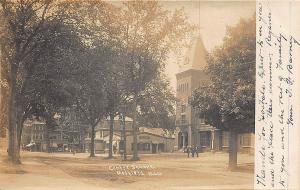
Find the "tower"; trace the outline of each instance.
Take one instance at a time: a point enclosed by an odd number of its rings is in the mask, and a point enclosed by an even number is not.
[[[176,74],[177,83],[176,96],[178,100],[176,107],[176,124],[175,149],[181,149],[186,147],[197,146],[208,146],[207,148],[212,148],[213,141],[212,143],[211,141],[213,138],[211,131],[214,131],[214,128],[208,125],[204,124],[204,120],[200,118],[196,115],[196,110],[193,109],[191,105],[189,105],[189,100],[194,90],[201,86],[209,83],[209,77],[204,71],[207,66],[206,55],[207,57],[207,52],[203,44],[201,37],[200,36],[192,39],[192,45],[187,51],[186,56],[184,60],[184,64],[179,73]]]

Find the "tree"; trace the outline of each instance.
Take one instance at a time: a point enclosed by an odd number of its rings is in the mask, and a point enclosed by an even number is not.
[[[218,128],[230,131],[230,137],[229,164],[229,168],[234,169],[237,165],[237,133],[254,132],[255,88],[255,46],[255,16],[247,20],[243,19],[235,26],[231,27],[227,27],[227,32],[222,45],[214,50],[208,57],[208,65],[207,72],[210,76],[211,82],[209,85],[201,87],[193,93],[191,104],[198,109],[200,114],[205,118],[206,122]]]
[[[123,81],[126,80],[122,74],[123,74],[123,68],[119,58],[115,59],[117,57],[111,57],[110,59],[110,63],[107,67],[109,70],[106,75],[105,82],[105,86],[104,88],[107,95],[107,103],[108,101],[107,110],[107,115],[109,116],[110,122],[109,143],[109,154],[108,158],[113,158],[113,148],[112,141],[113,143],[114,122],[115,116],[117,116],[120,112],[120,108],[124,103],[124,90],[122,84]],[[118,53],[114,53],[115,56]]]
[[[82,60],[84,60],[80,66],[82,67],[80,70],[81,74],[74,76],[78,79],[73,80],[79,82],[72,85],[76,88],[75,92],[76,102],[77,107],[78,107],[91,127],[91,150],[90,157],[95,157],[95,151],[94,147],[95,143],[95,128],[106,115],[107,113],[107,108],[109,104],[107,97],[108,95],[105,90],[105,82],[107,75],[109,75],[108,69],[107,67],[110,62],[111,54],[111,49],[108,47],[100,46],[96,46],[96,48],[87,50],[86,55]]]
[[[173,131],[175,128],[174,111],[174,106],[176,102],[176,99],[170,88],[168,80],[163,76],[161,76],[156,79],[152,81],[151,85],[147,88],[139,98],[138,103],[139,101],[139,109],[138,116],[137,120],[140,126],[143,126],[153,128],[161,128],[167,131]]]
[[[20,163],[19,146],[19,138],[21,135],[22,124],[24,111],[26,108],[23,99],[24,95],[22,95],[27,84],[28,70],[33,63],[30,56],[37,46],[42,42],[39,35],[45,28],[44,21],[45,23],[46,14],[49,8],[50,1],[43,1],[39,2],[35,1],[10,1],[2,0],[1,3],[2,13],[4,17],[4,24],[7,30],[6,36],[3,37],[5,42],[2,47],[3,48],[7,49],[5,56],[6,64],[8,64],[7,68],[8,72],[9,97],[9,125],[8,129],[9,135],[9,143],[8,154],[11,161],[15,163]]]
[[[133,118],[133,160],[138,160],[137,139],[137,127],[136,123],[138,102],[139,98],[143,92],[159,74],[163,71],[165,62],[171,50],[176,50],[178,47],[186,44],[187,37],[195,28],[187,22],[183,10],[175,10],[174,12],[170,12],[164,9],[158,2],[152,1],[127,1],[129,2],[124,2],[120,12],[121,19],[120,20],[123,27],[119,36],[120,39],[123,43],[122,49],[124,49],[124,59],[128,82],[127,87],[127,91],[132,99],[133,109],[132,120]]]
[[[170,51],[175,49],[186,43],[187,34],[195,28],[187,22],[183,10],[178,10],[171,12],[164,9],[158,2],[152,1],[142,2],[144,1],[131,1],[123,3],[121,6],[114,6],[109,3],[101,2],[94,2],[92,3],[86,2],[81,11],[84,15],[83,18],[89,18],[89,27],[93,33],[93,39],[98,39],[103,44],[110,46],[113,51],[117,52],[116,57],[121,58],[117,66],[124,69],[122,73],[124,77],[120,85],[122,89],[122,93],[117,95],[122,99],[121,101],[116,98],[110,102],[110,108],[114,108],[111,113],[116,113],[119,109],[114,107],[121,102],[125,104],[129,103],[134,107],[132,112],[133,124],[133,134],[134,138],[133,149],[133,160],[138,160],[137,149],[137,128],[136,124],[138,100],[140,95],[155,78],[160,75]],[[116,87],[116,84],[111,84],[110,87]]]
[[[4,20],[4,27],[7,32],[1,39],[2,44],[1,49],[4,53],[5,61],[1,66],[5,65],[9,90],[9,120],[8,124],[9,140],[8,155],[10,160],[14,163],[20,163],[20,142],[22,131],[24,121],[32,115],[44,117],[50,122],[53,118],[53,110],[64,104],[68,104],[68,100],[70,95],[66,90],[66,78],[62,78],[67,74],[67,65],[74,61],[68,59],[71,52],[75,55],[74,50],[80,49],[81,45],[79,39],[73,29],[67,26],[63,21],[65,17],[62,14],[61,9],[56,13],[54,3],[48,0],[42,1],[11,1],[1,0],[1,10]]]

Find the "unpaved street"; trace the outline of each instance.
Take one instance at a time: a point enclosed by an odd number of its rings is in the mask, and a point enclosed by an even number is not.
[[[228,153],[201,153],[198,158],[187,158],[185,154],[181,153],[174,153],[154,155],[141,155],[141,160],[137,162],[127,161],[123,161],[118,157],[112,160],[107,160],[104,155],[99,155],[95,158],[89,158],[87,154],[58,154],[36,153],[24,152],[21,166],[8,166],[5,161],[0,161],[0,190],[47,190],[51,189],[60,190],[77,190],[81,189],[102,190],[122,189],[129,190],[186,190],[209,189],[253,189],[253,156],[242,154],[239,155],[239,168],[236,172],[231,172],[227,170]]]

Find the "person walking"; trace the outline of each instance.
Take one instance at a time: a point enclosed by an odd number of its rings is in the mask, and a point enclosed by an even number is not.
[[[192,157],[194,157],[195,152],[195,148],[193,146],[191,150],[192,154]]]
[[[187,147],[187,154],[189,158],[190,156],[190,149],[191,148]]]
[[[199,147],[197,145],[195,151],[198,158],[200,156],[198,155],[199,153]]]

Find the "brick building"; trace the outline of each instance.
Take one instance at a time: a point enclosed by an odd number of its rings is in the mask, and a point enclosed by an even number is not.
[[[193,43],[191,47],[187,52],[184,62],[184,64],[180,72],[176,74],[177,83],[176,96],[179,101],[176,103],[176,124],[175,143],[174,150],[180,150],[186,147],[197,146],[201,146],[205,150],[228,150],[229,136],[228,132],[222,131],[204,123],[204,119],[198,117],[197,111],[190,106],[188,102],[194,90],[198,88],[199,86],[207,84],[210,82],[209,76],[203,71],[207,65],[206,56],[207,52],[203,44],[201,37],[193,38]],[[239,135],[239,141],[238,146],[240,151],[253,152],[254,144],[254,134],[247,134]]]

